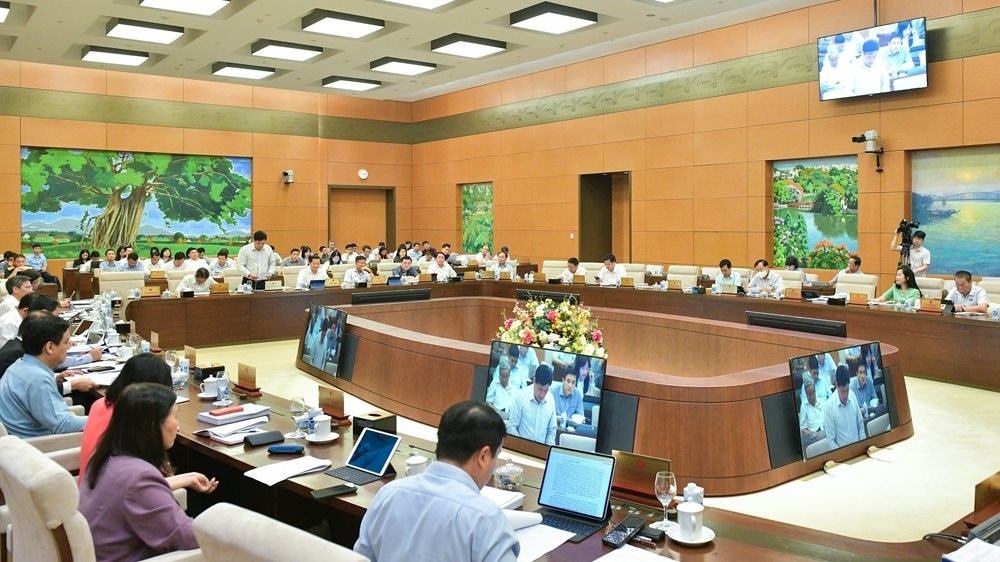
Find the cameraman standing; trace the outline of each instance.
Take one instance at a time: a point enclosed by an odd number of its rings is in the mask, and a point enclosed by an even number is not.
[[[926,277],[926,273],[929,268],[931,261],[930,251],[923,244],[926,234],[923,230],[918,230],[912,234],[912,245],[908,250],[908,264],[913,271],[916,278]],[[905,239],[907,238],[908,228],[905,233],[902,225],[896,232],[890,244],[890,250],[893,251],[903,252]],[[903,265],[902,259],[900,265]]]

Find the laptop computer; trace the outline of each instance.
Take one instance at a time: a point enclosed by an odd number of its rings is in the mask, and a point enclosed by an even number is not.
[[[325,279],[314,279],[310,280],[309,289],[312,290],[321,290],[325,289]]]
[[[569,541],[577,544],[604,527],[608,518],[608,510],[615,465],[615,457],[608,455],[552,446],[549,450],[538,498],[539,509],[535,511],[543,516],[542,524],[576,533]],[[587,474],[587,486],[580,486],[580,477]]]
[[[391,276],[387,278],[387,284],[390,286],[400,286],[404,284],[401,276]]]
[[[387,475],[396,474],[391,464],[391,460],[401,440],[400,436],[365,427],[358,437],[346,465],[326,472],[327,474],[358,485],[364,485],[380,479]]]

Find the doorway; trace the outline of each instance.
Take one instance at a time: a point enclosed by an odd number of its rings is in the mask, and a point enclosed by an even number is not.
[[[600,262],[606,254],[613,253],[619,263],[631,262],[631,187],[629,171],[580,175],[579,260],[584,261],[593,261]]]
[[[389,248],[395,248],[395,198],[394,189],[389,187],[359,188],[355,186],[330,186],[328,200],[328,226],[329,238],[337,242],[337,246],[341,249],[349,242],[356,242],[360,247],[367,243],[373,246],[383,240]]]

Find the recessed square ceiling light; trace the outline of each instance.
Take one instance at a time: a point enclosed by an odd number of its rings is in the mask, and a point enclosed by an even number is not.
[[[297,61],[304,61],[312,58],[322,53],[323,49],[321,47],[311,46],[262,39],[254,42],[251,46],[251,55]]]
[[[106,29],[106,36],[111,37],[164,44],[169,44],[183,35],[185,28],[161,24],[157,24],[119,18],[112,18],[108,23]]]
[[[83,49],[81,59],[87,62],[101,63],[132,66],[139,66],[148,60],[149,54],[145,52],[90,46],[85,46]]]
[[[454,1],[452,0],[385,0],[389,2],[411,6],[431,10]]]
[[[265,78],[274,74],[277,71],[273,68],[223,62],[215,62],[212,67],[212,74],[218,76],[223,76],[247,79],[257,80]]]
[[[209,16],[230,4],[230,0],[140,0],[139,6],[146,7]]]
[[[431,51],[470,58],[479,58],[506,50],[507,46],[506,42],[455,33],[431,41]]]
[[[0,1],[0,23],[4,23],[6,19],[9,14],[10,7],[10,3],[6,1]]]
[[[560,34],[598,23],[598,13],[548,2],[543,2],[512,13],[509,17],[511,26],[554,34]]]
[[[322,87],[355,91],[365,91],[382,86],[380,81],[335,76],[331,76],[322,80]]]
[[[412,76],[427,72],[436,69],[436,64],[390,57],[384,57],[370,63],[370,69],[376,71]]]
[[[378,19],[331,11],[317,9],[304,16],[301,21],[302,30],[330,35],[352,38],[360,38],[385,28],[385,21]]]

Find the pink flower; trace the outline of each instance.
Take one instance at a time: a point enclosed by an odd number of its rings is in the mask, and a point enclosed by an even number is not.
[[[601,331],[599,330],[594,330],[592,334],[593,341],[597,343],[601,343],[603,339],[603,335]]]
[[[558,315],[556,311],[552,310],[551,310],[547,312],[546,317],[549,321],[554,321],[557,319]]]
[[[527,330],[523,330],[521,334],[522,342],[526,344],[531,344],[534,339],[534,335],[531,331]]]
[[[507,318],[504,323],[504,327],[509,330],[515,321],[514,318]]]

